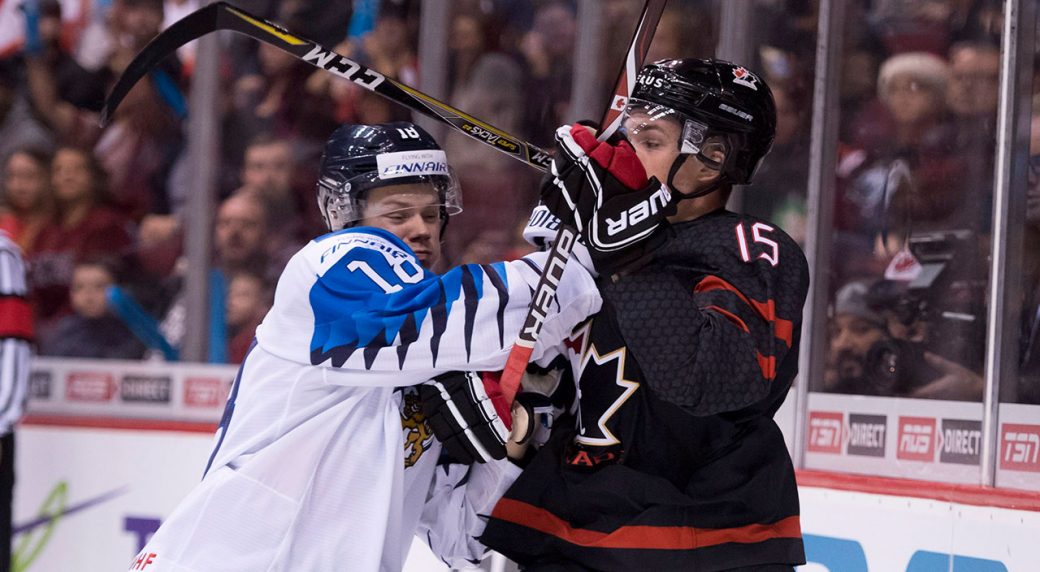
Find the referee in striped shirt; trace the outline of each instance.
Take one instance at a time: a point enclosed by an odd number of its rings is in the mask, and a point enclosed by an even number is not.
[[[33,330],[32,313],[26,297],[25,269],[19,248],[4,231],[0,231],[0,572],[9,571],[11,557],[12,505],[14,478],[14,456],[15,450],[14,427],[22,413],[26,397]]]

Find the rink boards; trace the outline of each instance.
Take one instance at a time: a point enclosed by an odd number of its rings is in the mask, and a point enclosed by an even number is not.
[[[217,367],[165,367],[159,376],[155,365],[44,361],[37,367],[29,416],[18,430],[14,549],[17,571],[124,570],[145,540],[199,478],[212,446],[212,436],[234,368]],[[800,474],[803,530],[810,563],[803,570],[824,571],[990,572],[1035,570],[1040,556],[1040,512],[1008,507],[1037,505],[1035,493],[1023,493],[1019,504],[1012,495],[996,496],[992,507],[956,502],[956,491],[929,495],[928,490],[952,486],[918,482],[904,496],[877,486],[863,486],[868,492],[852,490],[860,476],[831,486],[824,473]],[[425,552],[413,550],[409,570],[436,570],[438,563]],[[789,408],[777,417],[781,425],[794,422]],[[979,504],[978,496],[967,502]]]

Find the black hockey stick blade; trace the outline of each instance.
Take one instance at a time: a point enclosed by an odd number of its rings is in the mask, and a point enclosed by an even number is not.
[[[550,307],[554,301],[563,269],[569,259],[578,234],[574,226],[561,221],[545,266],[540,276],[522,329],[512,347],[500,379],[501,390],[506,401],[512,404],[520,385]],[[635,84],[636,76],[646,56],[667,0],[646,0],[638,23],[619,73],[614,92],[601,121],[598,140],[605,141],[620,127],[623,112]]]
[[[547,171],[551,160],[547,152],[434,98],[307,39],[300,37],[277,25],[223,2],[215,2],[180,20],[159,34],[136,56],[115,85],[102,110],[102,125],[106,124],[116,108],[133,86],[163,59],[185,44],[207,34],[220,30],[231,30],[277,47],[314,66],[351,81],[363,88],[376,93],[392,101],[442,122],[470,137],[543,171]]]
[[[116,109],[136,83],[144,77],[164,59],[182,46],[198,38],[218,30],[219,2],[202,8],[181,19],[159,34],[135,57],[123,72],[107,97],[101,112],[100,122],[103,127],[108,125]]]

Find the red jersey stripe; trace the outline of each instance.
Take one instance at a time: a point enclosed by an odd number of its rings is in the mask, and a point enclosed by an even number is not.
[[[771,381],[775,378],[776,370],[776,359],[773,355],[767,357],[756,351],[756,357],[762,372],[763,377]]]
[[[694,292],[698,293],[722,290],[733,292],[744,302],[756,310],[759,315],[774,326],[774,335],[784,341],[787,346],[791,347],[793,340],[793,322],[779,317],[776,313],[774,300],[770,299],[763,303],[746,297],[743,293],[730,283],[716,276],[709,275],[700,281],[694,288]]]
[[[731,528],[716,529],[676,526],[623,526],[610,533],[606,533],[573,527],[549,511],[521,501],[503,497],[495,507],[491,517],[533,529],[579,546],[602,548],[629,549],[689,550],[730,543],[752,544],[776,538],[801,538],[799,516],[790,516],[772,524],[754,524]]]
[[[0,338],[18,338],[28,340],[33,339],[34,332],[31,307],[25,299],[17,296],[2,296],[0,300]]]
[[[711,310],[721,314],[730,321],[739,326],[745,333],[750,333],[749,328],[743,320],[734,314],[718,306],[712,305],[704,307],[704,310]]]

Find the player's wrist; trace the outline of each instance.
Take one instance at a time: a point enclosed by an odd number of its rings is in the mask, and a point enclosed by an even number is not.
[[[523,461],[529,448],[529,442],[520,443],[510,440],[505,445],[507,458],[516,463]]]
[[[520,461],[525,455],[529,446],[531,433],[530,418],[526,409],[519,401],[514,401],[510,411],[512,422],[512,426],[510,434],[505,446],[507,457],[514,461]]]

